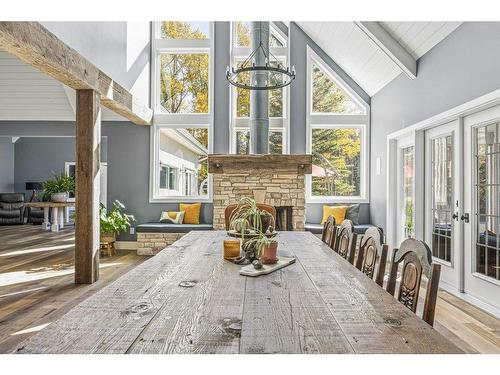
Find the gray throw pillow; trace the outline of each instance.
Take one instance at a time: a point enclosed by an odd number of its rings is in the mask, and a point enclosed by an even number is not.
[[[352,221],[353,223],[353,225],[359,225],[359,214],[360,204],[352,204],[354,205],[349,205],[349,206],[346,212],[345,219],[348,219]]]

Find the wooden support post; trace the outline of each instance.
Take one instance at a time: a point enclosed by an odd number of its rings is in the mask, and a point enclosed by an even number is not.
[[[75,283],[80,284],[91,284],[98,280],[99,272],[99,205],[100,183],[100,157],[101,123],[100,96],[95,90],[77,90],[76,111],[76,187],[75,191],[76,205],[75,236]]]

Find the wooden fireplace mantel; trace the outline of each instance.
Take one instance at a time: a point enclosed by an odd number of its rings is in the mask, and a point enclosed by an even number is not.
[[[209,169],[209,173],[220,174],[230,171],[247,170],[251,169],[260,170],[274,170],[295,172],[299,174],[312,174],[312,155],[308,154],[282,155],[250,155],[218,154],[213,154],[208,156]]]

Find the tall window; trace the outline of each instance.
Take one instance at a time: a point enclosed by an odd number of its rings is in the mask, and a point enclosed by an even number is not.
[[[151,140],[151,167],[150,200],[156,201],[208,199],[210,192],[207,157],[211,147],[211,139],[213,124],[213,100],[212,96],[213,78],[213,25],[209,22],[194,22],[162,21],[154,24],[153,53],[152,95],[155,114]]]
[[[249,120],[250,112],[250,91],[245,89],[237,88],[231,85],[231,149],[233,153],[242,154],[248,154],[250,150],[250,136],[249,132],[250,124]],[[288,126],[286,101],[288,96],[288,87],[269,91],[269,115],[270,119],[269,124],[270,128],[269,137],[269,153],[285,153],[287,149],[286,138],[286,134]],[[233,66],[240,64],[251,54],[250,41],[250,22],[232,22],[232,60]],[[270,31],[270,52],[285,66],[287,65],[288,57],[287,37],[271,22]],[[242,82],[249,82],[250,78],[250,73],[241,77]],[[275,78],[271,77],[271,82]]]
[[[308,47],[308,88],[307,92],[308,110],[307,119],[308,135],[307,152],[312,154],[313,160],[312,175],[308,177],[308,200],[313,201],[367,201],[367,137],[369,118],[367,105]]]

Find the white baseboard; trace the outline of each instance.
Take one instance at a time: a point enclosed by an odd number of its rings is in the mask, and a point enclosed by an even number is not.
[[[120,250],[137,250],[137,242],[135,241],[116,241],[114,245],[115,245],[115,249]]]

